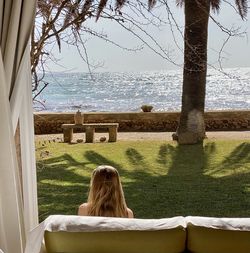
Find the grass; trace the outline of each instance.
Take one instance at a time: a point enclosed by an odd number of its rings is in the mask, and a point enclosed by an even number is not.
[[[118,169],[120,173],[127,203],[137,218],[156,218],[169,217],[181,215],[186,216],[190,215],[228,217],[250,217],[250,142],[230,140],[226,141],[205,141],[203,145],[179,146],[172,142],[160,141],[122,141],[114,143],[77,144],[73,145],[54,142],[41,144],[37,144],[38,193],[40,221],[44,219],[51,214],[76,214],[79,203],[86,202],[91,172],[97,166],[103,164],[111,165]]]

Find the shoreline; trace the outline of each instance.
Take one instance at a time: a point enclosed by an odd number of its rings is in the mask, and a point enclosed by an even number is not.
[[[142,110],[132,111],[84,111],[84,109],[82,108],[77,108],[77,106],[74,110],[70,111],[51,111],[47,110],[35,111],[32,113],[37,114],[75,114],[79,109],[83,114],[87,113],[85,114],[118,114],[129,113],[133,114],[138,113],[143,113],[143,111]],[[207,113],[211,113],[216,112],[214,113],[221,112],[250,112],[250,108],[243,108],[245,109],[239,108],[236,109],[216,109],[206,110],[203,112]],[[154,110],[154,107],[151,112],[153,113],[179,113],[182,111],[180,110]]]

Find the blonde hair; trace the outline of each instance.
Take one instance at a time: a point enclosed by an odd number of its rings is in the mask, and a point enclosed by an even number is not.
[[[88,215],[93,216],[119,217],[128,217],[127,205],[126,204],[122,187],[120,180],[118,171],[112,166],[103,165],[99,166],[93,171],[90,186],[88,200]]]

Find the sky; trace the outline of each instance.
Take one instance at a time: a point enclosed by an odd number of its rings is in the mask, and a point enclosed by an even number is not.
[[[159,26],[148,25],[144,26],[144,30],[158,42],[164,49],[168,51],[174,64],[164,59],[130,33],[118,25],[114,22],[103,20],[86,22],[86,26],[104,34],[112,41],[126,48],[137,48],[143,46],[143,49],[136,51],[128,51],[114,45],[98,38],[85,35],[81,38],[85,41],[85,45],[88,55],[89,61],[93,66],[92,71],[100,72],[107,71],[113,72],[148,71],[158,71],[182,68],[183,58],[183,41],[181,34],[183,31],[184,17],[183,8],[178,8],[172,3],[170,6],[176,21],[179,26],[179,31],[173,28],[175,36],[176,44],[169,25]],[[241,31],[246,32],[241,36],[231,37],[223,50],[222,57],[222,64],[224,68],[233,67],[250,67],[250,43],[248,40],[250,33],[250,20],[242,21],[233,8],[225,4],[221,6],[219,15],[212,13],[216,20],[226,28],[237,27],[241,27]],[[53,48],[53,53],[56,58],[60,60],[58,65],[51,62],[47,62],[48,68],[46,69],[50,71],[71,72],[87,72],[88,68],[79,55],[76,49],[64,43],[60,54],[57,48]],[[210,19],[209,23],[208,46],[208,60],[209,66],[218,66],[218,54],[227,37],[214,22]],[[160,49],[155,46],[155,42],[151,40],[144,33],[134,30],[143,40],[148,41],[149,45],[158,51]],[[153,13],[165,19],[167,16],[165,8],[156,8]],[[125,7],[123,11],[129,11]],[[144,20],[137,18],[140,22]],[[250,19],[250,12],[247,18]]]

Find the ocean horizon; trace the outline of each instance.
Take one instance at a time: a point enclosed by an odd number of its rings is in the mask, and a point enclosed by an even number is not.
[[[153,106],[153,111],[181,111],[182,77],[182,70],[170,70],[168,71],[123,72],[105,72],[83,73],[46,73],[45,81],[49,83],[48,87],[44,90],[38,98],[39,103],[34,103],[34,110],[48,112],[74,112],[77,110],[84,112],[132,112],[141,111],[140,107],[144,104],[149,104]],[[246,68],[234,68],[224,69],[224,73],[213,69],[208,69],[207,77],[206,98],[205,110],[241,110],[250,109],[250,67]]]

